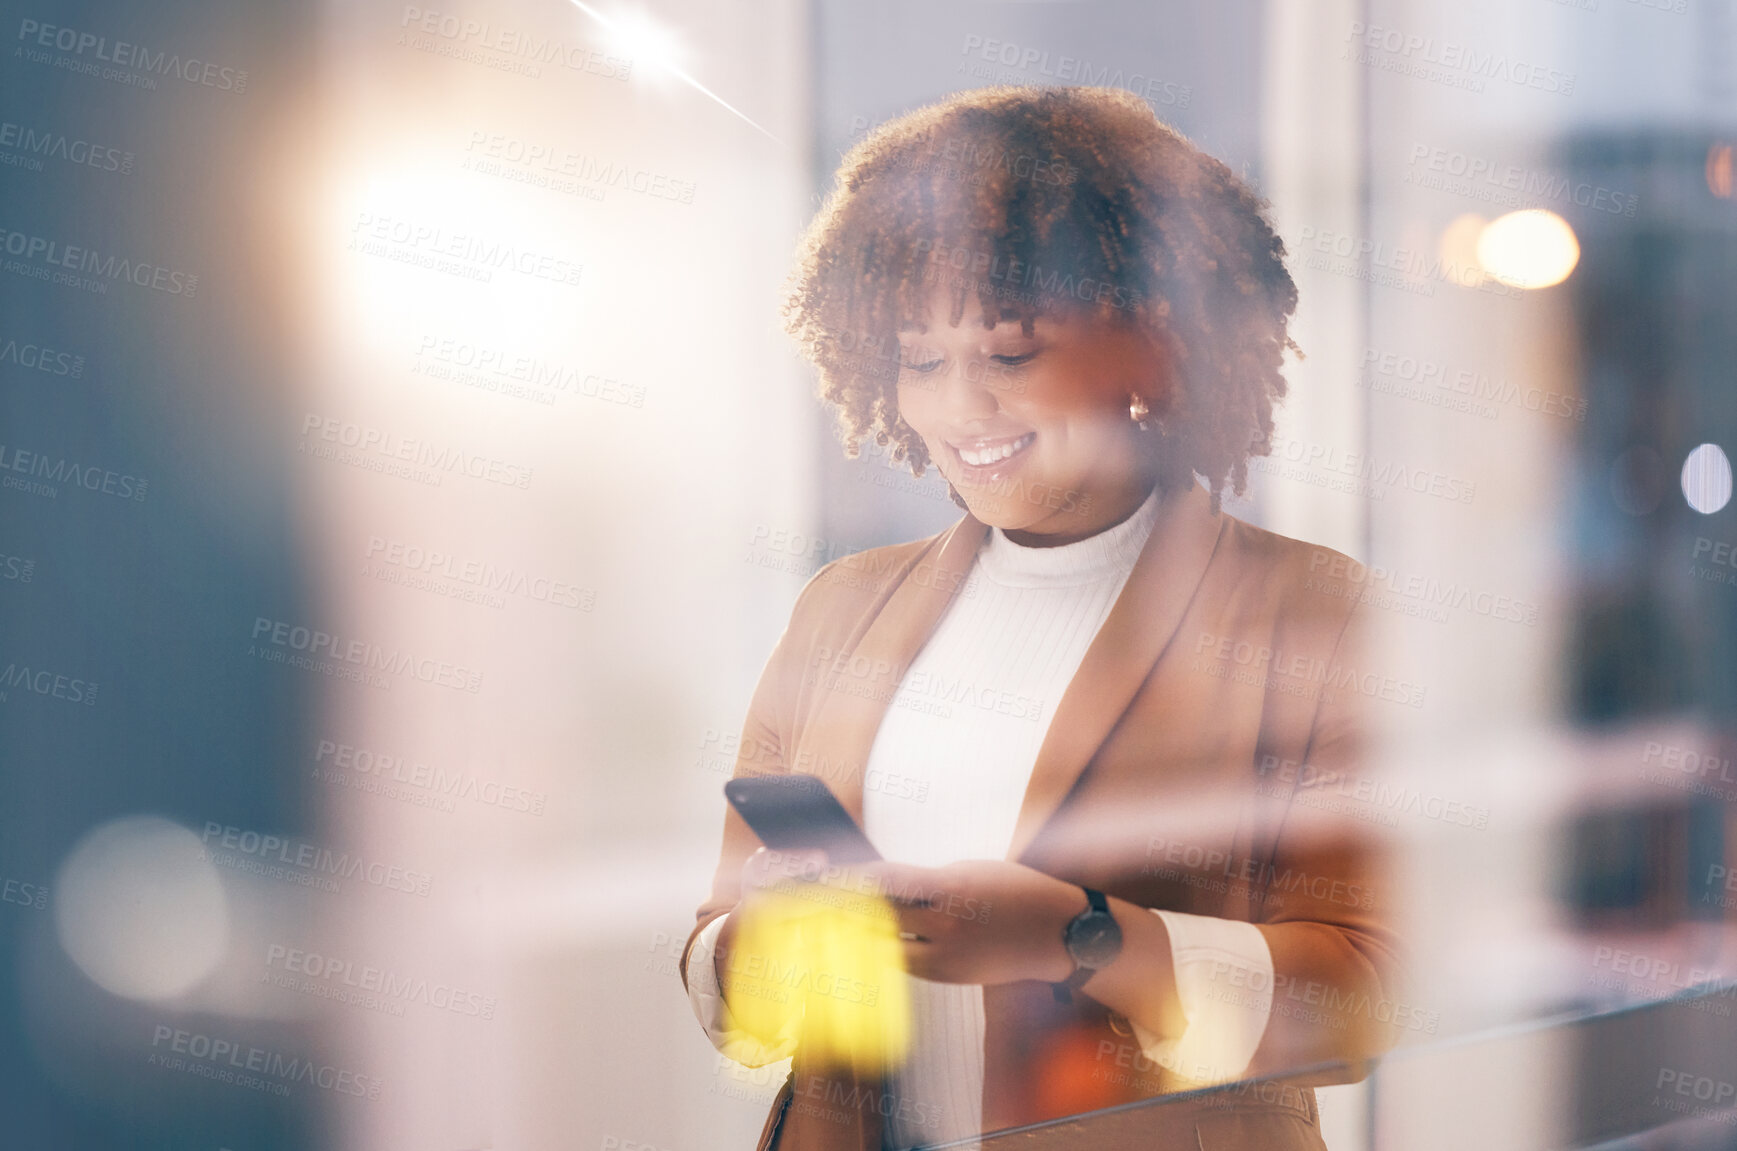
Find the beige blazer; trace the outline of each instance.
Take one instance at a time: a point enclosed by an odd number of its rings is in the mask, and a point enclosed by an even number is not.
[[[1320,1147],[1312,1084],[1355,1080],[1404,1026],[1394,908],[1358,751],[1358,715],[1364,708],[1418,703],[1421,689],[1367,665],[1355,641],[1361,615],[1345,557],[1214,513],[1203,488],[1166,496],[1148,543],[1056,710],[1023,799],[1009,858],[1142,906],[1254,922],[1270,946],[1276,974],[1274,1008],[1249,1076],[1312,1071],[1178,1115],[1176,1107],[1119,1121],[1115,1140],[1082,1125],[1081,1147]],[[860,821],[864,764],[892,694],[954,594],[959,594],[987,528],[970,516],[931,539],[867,551],[828,565],[803,590],[750,703],[736,774],[794,771],[822,777]],[[1060,1005],[1046,983],[986,986],[984,1129],[992,1131],[1162,1095],[1183,1085],[1144,1056],[1127,1023],[1084,995]],[[878,1151],[892,1099],[878,1080],[806,1061],[800,1051],[760,1143],[790,1151]],[[759,841],[730,810],[712,894],[699,909],[695,931],[739,902],[741,865]]]

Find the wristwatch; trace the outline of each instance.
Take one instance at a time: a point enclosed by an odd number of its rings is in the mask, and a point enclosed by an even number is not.
[[[1071,1002],[1073,993],[1085,984],[1097,970],[1108,966],[1118,957],[1123,945],[1122,931],[1110,910],[1106,896],[1101,892],[1083,887],[1089,907],[1068,923],[1063,934],[1064,943],[1077,968],[1065,981],[1052,985],[1056,1001],[1063,1003]]]

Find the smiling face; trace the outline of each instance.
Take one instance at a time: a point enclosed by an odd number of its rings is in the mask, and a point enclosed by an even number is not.
[[[1143,502],[1156,480],[1150,437],[1129,418],[1130,394],[1140,394],[1155,414],[1163,411],[1168,393],[1164,357],[1152,335],[1129,324],[1070,314],[1035,319],[1030,337],[1016,319],[985,329],[981,310],[973,299],[959,326],[948,325],[945,293],[936,293],[923,331],[901,331],[897,393],[900,417],[923,439],[930,457],[976,518],[1028,546],[1058,545],[1091,536],[1125,519]]]

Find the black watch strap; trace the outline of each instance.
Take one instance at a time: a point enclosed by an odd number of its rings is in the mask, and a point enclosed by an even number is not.
[[[1075,969],[1067,979],[1052,985],[1052,992],[1056,1001],[1064,1004],[1072,1002],[1074,993],[1080,990],[1092,977],[1098,969],[1076,964]],[[1088,901],[1088,910],[1083,915],[1096,914],[1109,915],[1110,911],[1107,897],[1102,892],[1089,888],[1082,887]]]
[[[1095,969],[1077,966],[1075,970],[1066,980],[1052,985],[1053,994],[1058,1003],[1071,1003],[1075,992],[1079,991],[1083,986],[1095,973]]]

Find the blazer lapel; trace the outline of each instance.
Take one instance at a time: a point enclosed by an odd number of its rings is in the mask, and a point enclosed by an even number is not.
[[[1208,492],[1195,485],[1186,492],[1167,497],[1151,533],[1121,593],[1060,700],[1041,747],[1022,804],[1008,858],[1015,861],[1027,851],[1046,822],[1054,814],[1124,712],[1174,634],[1212,556],[1224,518],[1211,512]]]
[[[905,570],[852,651],[844,651],[827,667],[818,668],[817,702],[799,737],[797,765],[808,765],[830,784],[843,806],[861,823],[865,767],[878,729],[907,668],[938,625],[943,612],[964,583],[988,528],[967,514]]]

